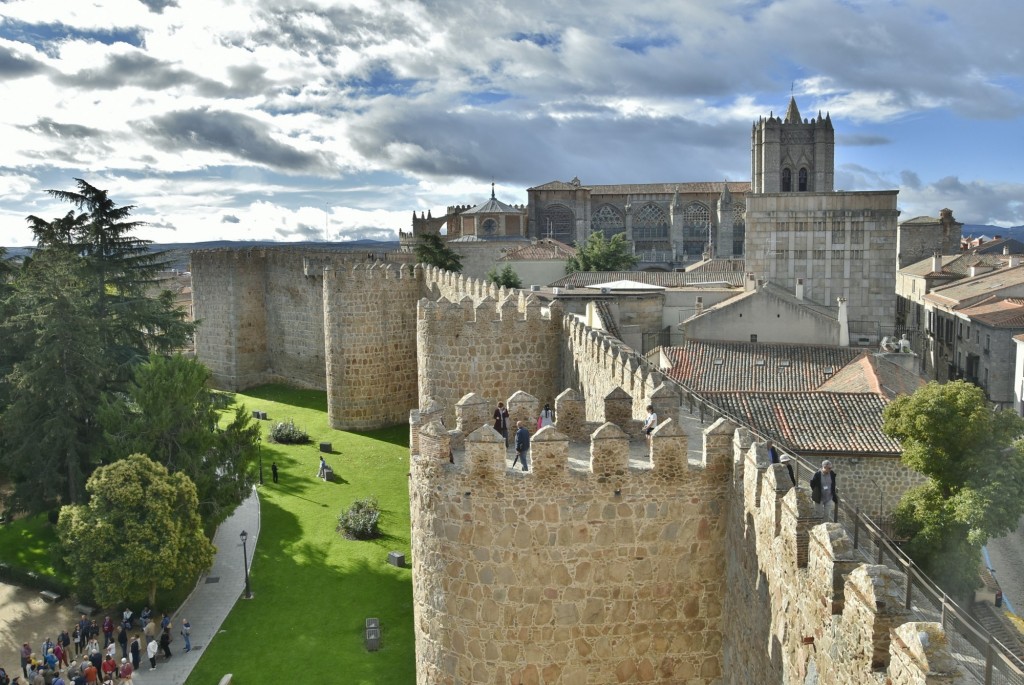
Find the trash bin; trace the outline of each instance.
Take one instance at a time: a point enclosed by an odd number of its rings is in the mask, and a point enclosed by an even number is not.
[[[401,568],[405,566],[405,556],[403,553],[396,551],[391,551],[388,555],[388,563]]]

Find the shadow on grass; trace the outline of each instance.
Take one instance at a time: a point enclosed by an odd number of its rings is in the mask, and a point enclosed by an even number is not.
[[[324,664],[325,649],[330,654],[330,673],[343,674],[345,684],[408,683],[415,682],[415,667],[410,570],[387,565],[385,553],[378,556],[376,548],[341,540],[339,536],[318,526],[316,536],[309,536],[308,523],[270,500],[262,504],[263,525],[252,569],[252,582],[255,600],[237,604],[213,642],[206,649],[187,683],[215,683],[224,673],[233,672],[236,683],[265,683],[268,670],[268,640],[273,640],[280,652],[272,668],[289,664]],[[364,646],[365,618],[379,618],[382,630],[381,650],[368,653]]]
[[[327,403],[326,394],[322,391],[296,388],[282,384],[268,384],[246,390],[245,395],[249,397],[323,412],[327,412]],[[283,420],[269,415],[268,420]],[[250,407],[250,409],[261,409],[258,407]]]

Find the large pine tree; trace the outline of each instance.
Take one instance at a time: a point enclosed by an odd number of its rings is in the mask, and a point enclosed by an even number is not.
[[[28,216],[38,247],[0,292],[0,349],[0,471],[16,486],[8,507],[18,510],[37,511],[82,499],[86,478],[105,457],[96,413],[103,393],[124,389],[136,364],[147,360],[151,352],[168,353],[184,346],[195,328],[174,305],[170,292],[156,294],[156,277],[164,262],[149,249],[149,242],[132,235],[141,223],[128,220],[133,206],[118,207],[103,191],[78,178],[76,191],[47,191],[56,198],[72,203],[78,209],[50,221]]]

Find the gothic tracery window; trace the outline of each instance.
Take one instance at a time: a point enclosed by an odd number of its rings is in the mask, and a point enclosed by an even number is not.
[[[704,237],[706,240],[706,235],[711,218],[710,209],[705,205],[698,202],[691,202],[684,207],[683,212],[683,216],[684,230],[686,235],[692,237]]]
[[[781,188],[782,192],[790,192],[792,188],[791,170],[788,168],[784,168],[782,171],[782,175]]]
[[[635,240],[650,240],[668,237],[668,218],[663,208],[653,203],[647,203],[636,212],[633,219],[633,235]]]
[[[546,206],[540,218],[538,230],[539,237],[550,238],[569,244],[575,243],[575,218],[571,209],[564,205],[556,204]]]
[[[625,223],[622,215],[617,208],[609,204],[604,204],[597,211],[593,213],[591,221],[591,230],[596,233],[602,232],[607,240],[613,235],[625,232]]]
[[[798,187],[799,191],[804,192],[808,190],[808,173],[807,168],[803,167],[799,169],[798,180]]]

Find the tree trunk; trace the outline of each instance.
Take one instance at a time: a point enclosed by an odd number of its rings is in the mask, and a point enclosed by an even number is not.
[[[157,585],[156,580],[152,581],[149,589],[149,593],[148,597],[149,601],[149,606],[152,607],[156,606],[155,598],[156,596]]]

